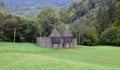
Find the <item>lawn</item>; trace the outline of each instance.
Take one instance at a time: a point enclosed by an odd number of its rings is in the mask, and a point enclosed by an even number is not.
[[[77,46],[76,48],[64,49],[58,49],[46,48],[40,47],[34,44],[30,43],[17,43],[16,42],[15,47],[13,43],[4,42],[0,42],[0,70],[120,70],[120,47],[108,46],[96,46],[92,47],[82,46]]]

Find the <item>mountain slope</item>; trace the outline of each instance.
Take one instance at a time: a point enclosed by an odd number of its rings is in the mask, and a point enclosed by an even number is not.
[[[7,11],[6,10],[3,2],[0,2],[0,13],[4,15],[8,14],[7,13]]]
[[[17,14],[22,15],[31,16],[35,16],[37,12],[38,14],[39,10],[43,8],[44,6],[49,5],[53,6],[55,8],[59,8],[63,6],[65,6],[71,2],[73,0],[4,0],[4,2],[8,10],[8,12]]]

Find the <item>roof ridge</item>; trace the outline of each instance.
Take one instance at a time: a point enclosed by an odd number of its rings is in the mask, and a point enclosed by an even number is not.
[[[57,29],[55,27],[49,36],[50,37],[61,37],[61,35]]]
[[[68,29],[70,28],[66,28],[64,32],[62,34],[63,37],[73,37],[73,36],[70,30]]]

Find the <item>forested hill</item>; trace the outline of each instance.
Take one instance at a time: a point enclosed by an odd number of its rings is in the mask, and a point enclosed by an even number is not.
[[[0,13],[4,15],[8,13],[7,12],[3,2],[0,2]]]
[[[73,3],[67,7],[61,9],[60,12],[61,17],[61,21],[65,23],[70,24],[71,29],[74,35],[77,37],[79,45],[80,44],[89,45],[94,43],[95,45],[98,41],[98,43],[103,44],[116,45],[120,44],[120,33],[119,35],[120,29],[120,0],[82,0],[81,2],[79,1],[75,2],[71,2]]]
[[[17,14],[22,15],[31,16],[35,16],[37,12],[38,13],[40,10],[40,9],[47,5],[50,5],[54,7],[55,8],[59,8],[63,6],[65,6],[71,2],[73,0],[3,0],[7,8],[8,12]]]

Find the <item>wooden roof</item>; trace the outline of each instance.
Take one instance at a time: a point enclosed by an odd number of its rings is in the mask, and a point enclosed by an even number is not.
[[[62,34],[63,37],[73,37],[73,36],[69,29],[68,30],[68,26],[66,29]]]
[[[58,32],[56,28],[54,28],[54,29],[50,35],[48,36],[51,37],[61,37],[60,33]]]

